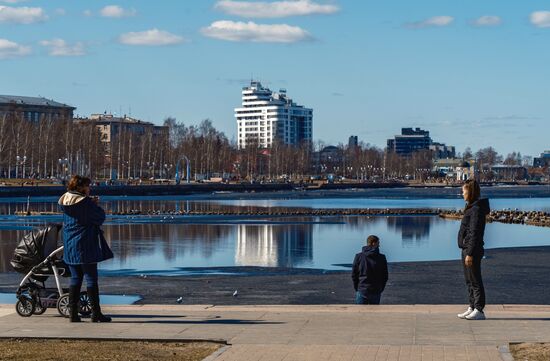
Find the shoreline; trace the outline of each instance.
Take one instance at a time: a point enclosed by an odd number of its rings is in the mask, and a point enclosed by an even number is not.
[[[254,274],[236,275],[154,276],[143,277],[133,276],[100,275],[100,291],[105,294],[132,294],[144,297],[137,304],[177,304],[175,299],[182,297],[184,304],[246,305],[257,304],[351,304],[355,298],[349,270],[337,271],[279,268],[245,267]],[[531,247],[488,249],[482,265],[482,271],[487,294],[488,304],[549,304],[550,272],[550,246],[540,247]],[[382,299],[382,304],[466,304],[467,298],[460,260],[447,261],[389,263],[390,278]],[[23,276],[17,273],[0,273],[0,292],[14,292]],[[237,297],[232,296],[235,290],[239,291]],[[218,267],[225,270],[231,269]]]
[[[375,198],[398,199],[436,198],[451,199],[460,197],[460,190],[458,186],[445,186],[413,185],[387,183],[369,183],[365,184],[345,184],[338,188],[331,188],[297,189],[291,184],[207,184],[148,186],[98,186],[93,188],[93,194],[105,197],[123,197],[128,199],[146,197],[180,197],[190,200],[225,200],[242,199],[329,198]],[[482,186],[483,195],[490,198],[550,198],[550,185],[498,185],[494,186]],[[60,186],[42,187],[0,187],[0,202],[6,202],[12,200],[26,201],[27,197],[35,198],[60,197],[65,191],[65,187]]]

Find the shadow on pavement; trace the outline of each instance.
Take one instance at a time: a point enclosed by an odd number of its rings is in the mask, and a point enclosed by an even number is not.
[[[195,320],[139,320],[133,321],[117,320],[115,316],[113,319],[114,323],[128,323],[147,324],[151,323],[158,324],[217,324],[240,325],[252,324],[255,325],[264,325],[283,324],[286,322],[276,322],[256,320],[249,320],[227,319],[217,319]]]

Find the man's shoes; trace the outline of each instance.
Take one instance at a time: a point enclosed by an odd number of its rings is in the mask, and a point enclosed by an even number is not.
[[[472,307],[470,307],[463,313],[461,313],[456,316],[461,319],[466,319],[466,316],[470,315],[474,310]]]
[[[485,320],[486,318],[484,312],[476,309],[473,309],[475,310],[465,317],[468,320]]]

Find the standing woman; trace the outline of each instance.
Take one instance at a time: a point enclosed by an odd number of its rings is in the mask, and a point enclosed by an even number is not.
[[[64,260],[69,266],[71,274],[69,293],[70,322],[80,322],[78,302],[83,279],[86,278],[87,290],[92,308],[91,322],[110,322],[111,318],[102,314],[99,299],[98,276],[97,263],[112,258],[113,254],[106,242],[100,227],[105,220],[105,211],[98,205],[99,197],[90,197],[90,189],[91,179],[76,175],[71,178],[68,187],[68,191],[60,198],[58,202],[64,214],[63,225]]]
[[[483,311],[485,305],[485,292],[482,280],[481,271],[481,263],[484,253],[484,243],[483,239],[486,221],[486,217],[490,212],[489,202],[487,198],[480,198],[480,188],[479,183],[475,180],[471,179],[466,181],[462,188],[463,195],[466,205],[460,228],[458,235],[458,245],[462,252],[462,262],[469,298],[469,308],[463,313],[457,315],[460,319],[477,320],[485,320],[485,315]]]

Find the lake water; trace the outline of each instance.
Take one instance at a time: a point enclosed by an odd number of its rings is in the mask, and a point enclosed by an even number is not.
[[[354,254],[360,250],[369,234],[377,234],[381,240],[381,250],[391,262],[449,260],[458,259],[460,255],[455,242],[460,222],[434,216],[346,217],[293,217],[240,219],[221,217],[179,217],[117,216],[110,217],[104,226],[105,234],[115,254],[115,259],[99,264],[102,273],[180,275],[202,273],[225,273],[221,267],[249,266],[310,268],[332,270],[342,270],[353,261]],[[458,199],[398,200],[378,199],[320,199],[193,201],[171,197],[173,199],[109,200],[106,209],[160,209],[169,210],[182,207],[199,210],[275,207],[326,208],[425,208],[462,208],[464,203]],[[486,225],[486,248],[550,245],[550,228],[494,223]],[[0,272],[12,271],[9,262],[15,245],[25,232],[34,226],[50,221],[59,221],[59,217],[19,217],[7,214],[0,217]],[[550,210],[550,198],[535,199],[492,199],[492,208],[515,208],[533,210]],[[34,206],[54,207],[52,201],[34,204]],[[0,205],[13,209],[21,202]]]

